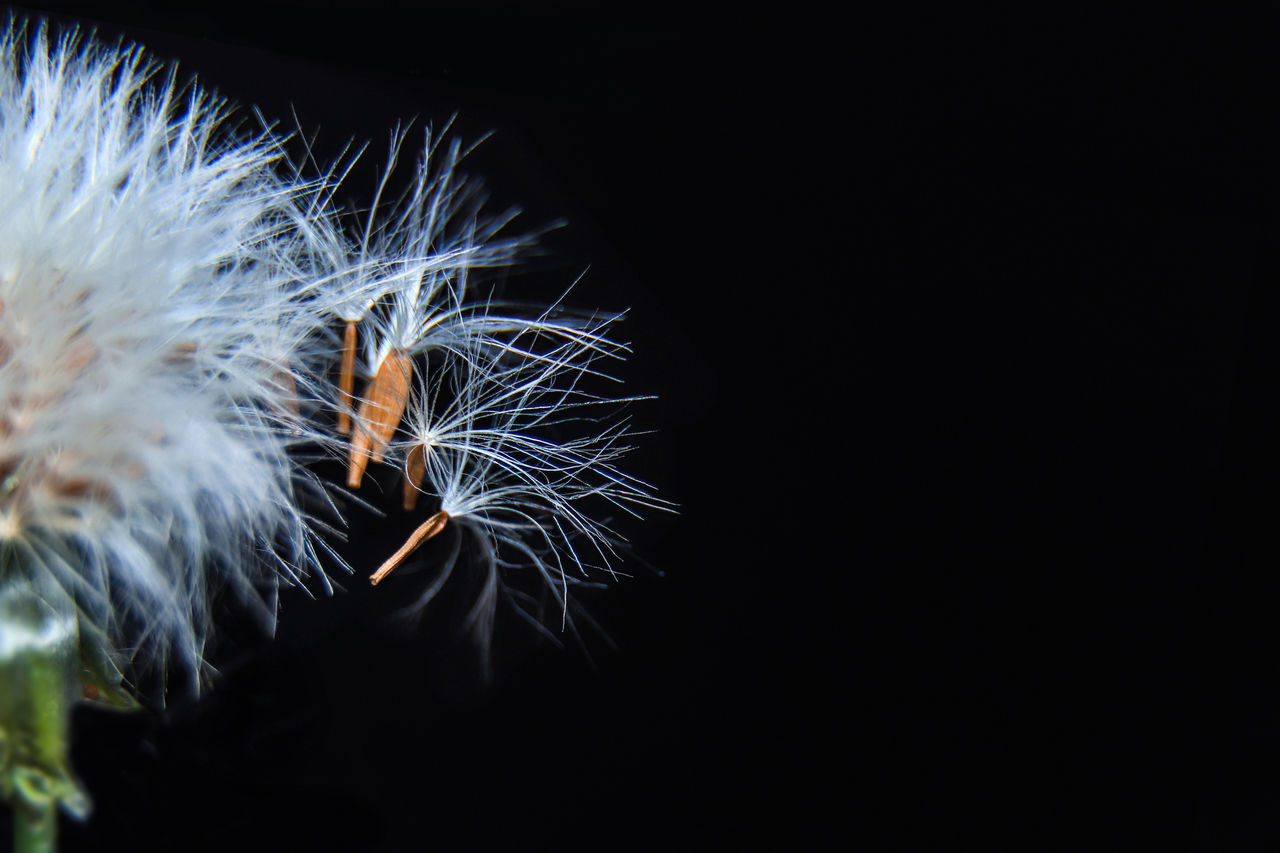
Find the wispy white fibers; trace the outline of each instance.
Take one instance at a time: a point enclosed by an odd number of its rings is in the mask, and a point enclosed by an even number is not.
[[[502,347],[477,343],[474,353],[451,353],[438,364],[433,379],[421,381],[407,411],[408,441],[396,447],[410,485],[426,493],[439,510],[420,529],[428,539],[449,527],[454,528],[454,550],[443,559],[436,577],[410,609],[420,609],[430,602],[453,571],[465,541],[471,566],[481,574],[481,591],[467,619],[482,647],[486,651],[497,602],[502,597],[541,630],[545,598],[554,604],[560,627],[573,630],[571,587],[599,585],[593,571],[611,576],[621,538],[592,512],[604,509],[636,516],[644,509],[671,510],[674,505],[657,497],[652,486],[621,471],[616,464],[630,449],[631,427],[617,407],[642,398],[604,396],[585,387],[593,380],[613,381],[597,362],[620,358],[626,347],[605,337],[616,317],[585,324],[568,340],[543,330],[543,318],[530,318],[527,331],[502,339]],[[510,578],[531,573],[545,595],[532,595]],[[375,576],[378,581],[408,556],[404,548]]]
[[[44,29],[11,25],[0,40],[0,539],[5,572],[56,585],[76,601],[82,619],[106,631],[116,650],[129,650],[136,665],[177,666],[196,679],[209,626],[211,593],[229,587],[270,621],[278,578],[296,579],[317,569],[313,543],[295,494],[300,471],[287,453],[291,443],[307,439],[322,384],[309,372],[314,346],[330,317],[315,292],[313,245],[326,226],[322,218],[298,228],[310,188],[276,178],[279,142],[267,134],[238,138],[222,126],[223,105],[194,86],[180,87],[132,47],[105,48],[72,34],[53,40]]]
[[[367,214],[353,218],[330,205],[342,168],[308,179],[282,157],[280,140],[266,130],[250,138],[228,129],[223,104],[194,86],[180,86],[133,47],[103,47],[73,34],[59,38],[12,23],[0,37],[0,579],[59,591],[77,608],[82,636],[103,637],[118,664],[161,673],[177,668],[198,682],[214,594],[227,588],[271,623],[276,585],[320,574],[314,523],[300,506],[299,489],[320,489],[292,451],[307,447],[347,453],[347,487],[359,489],[369,464],[403,465],[409,475],[407,499],[425,493],[436,513],[386,566],[394,569],[417,544],[450,526],[456,549],[439,565],[438,586],[466,548],[485,586],[471,619],[484,643],[501,593],[535,621],[541,605],[505,582],[507,572],[531,569],[571,630],[570,586],[588,582],[591,567],[610,571],[618,538],[595,513],[672,508],[617,466],[632,434],[626,420],[606,416],[614,399],[584,390],[630,350],[609,337],[617,318],[491,299],[489,275],[516,263],[536,242],[536,233],[508,233],[514,210],[489,215],[480,185],[459,171],[468,149],[428,129],[406,193],[383,198],[408,133],[393,134],[386,175]]]
[[[616,407],[641,398],[604,396],[586,390],[585,378],[612,383],[604,362],[625,359],[631,348],[609,337],[620,316],[573,312],[557,302],[543,307],[491,299],[491,272],[515,264],[534,244],[536,234],[505,235],[516,213],[486,214],[481,187],[458,170],[466,151],[458,141],[441,140],[429,130],[409,188],[381,217],[371,214],[355,237],[351,263],[327,277],[339,295],[350,341],[360,339],[365,386],[347,407],[354,420],[347,486],[360,489],[368,463],[387,462],[404,468],[406,510],[421,504],[436,508],[372,576],[377,585],[425,542],[448,530],[451,542],[431,581],[407,612],[419,613],[445,583],[461,559],[480,576],[481,592],[466,621],[486,652],[498,600],[506,598],[516,611],[541,629],[546,603],[554,608],[560,629],[575,631],[570,587],[595,584],[612,575],[621,538],[596,514],[674,509],[649,486],[618,468],[633,432]],[[398,159],[405,134],[394,135],[388,162]],[[522,590],[519,575],[533,576],[542,593]],[[388,181],[385,176],[373,203],[376,213]]]

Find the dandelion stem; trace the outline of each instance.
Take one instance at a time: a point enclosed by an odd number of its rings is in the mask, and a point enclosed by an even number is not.
[[[14,809],[14,853],[53,853],[57,847],[57,815],[56,806],[51,800],[38,808],[38,817],[32,814],[33,809]]]
[[[0,674],[0,797],[9,801],[13,809],[14,849],[20,853],[55,850],[59,807],[81,820],[89,813],[89,801],[70,772],[68,740],[70,710],[80,688],[80,662],[75,614],[70,602],[47,590],[41,595],[30,585],[7,574],[0,565]]]

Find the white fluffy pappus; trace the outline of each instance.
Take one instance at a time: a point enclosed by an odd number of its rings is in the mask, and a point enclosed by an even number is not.
[[[406,509],[425,493],[440,508],[374,576],[375,584],[425,541],[449,526],[454,546],[411,611],[421,612],[452,571],[465,546],[484,587],[467,620],[486,650],[496,602],[502,596],[541,629],[545,601],[559,611],[561,628],[573,631],[571,588],[613,571],[620,538],[593,511],[674,510],[653,488],[616,467],[635,431],[609,407],[643,398],[601,396],[587,387],[610,376],[601,363],[630,353],[608,335],[619,318],[492,299],[493,276],[533,250],[539,233],[506,234],[515,211],[487,214],[482,187],[458,171],[468,149],[429,130],[406,192],[385,204],[382,198],[407,133],[394,132],[383,181],[363,218],[333,208],[339,168],[305,179],[269,129],[247,137],[229,127],[223,103],[147,61],[136,47],[101,47],[72,33],[59,38],[11,23],[0,35],[0,584],[26,583],[74,605],[82,632],[133,676],[181,670],[198,687],[215,593],[228,589],[271,625],[277,585],[323,576],[320,524],[303,509],[302,491],[326,492],[300,460],[300,447],[348,457],[347,488],[359,489],[369,464],[396,463],[407,472]],[[507,583],[509,574],[531,569],[543,591],[535,597]]]
[[[267,132],[246,139],[225,128],[223,105],[195,86],[181,87],[132,47],[102,47],[72,33],[53,40],[45,30],[11,23],[0,37],[0,546],[0,573],[67,594],[85,623],[106,634],[119,664],[141,670],[178,668],[197,683],[210,624],[211,594],[229,587],[271,622],[276,583],[297,580],[318,569],[317,545],[296,495],[305,472],[289,455],[290,445],[319,437],[307,419],[322,403],[323,381],[309,371],[330,315],[309,274],[324,219],[298,227],[315,187],[278,179],[279,142]]]
[[[485,664],[497,601],[504,597],[517,614],[558,644],[558,638],[545,627],[547,603],[559,614],[559,627],[577,635],[572,588],[601,586],[599,577],[613,577],[622,538],[592,512],[592,503],[638,517],[642,509],[673,511],[674,505],[656,496],[653,486],[621,471],[615,463],[631,449],[627,442],[636,434],[619,407],[644,398],[607,396],[586,388],[588,378],[616,382],[597,362],[622,358],[628,347],[605,336],[617,316],[584,322],[571,338],[545,329],[545,318],[531,318],[526,332],[488,342],[476,341],[473,351],[451,352],[436,365],[431,377],[420,377],[406,415],[408,439],[391,449],[406,473],[406,503],[417,503],[415,491],[424,493],[440,507],[374,575],[375,584],[398,567],[424,542],[450,528],[454,538],[450,549],[434,568],[436,577],[404,613],[415,618],[445,585],[467,545],[471,567],[480,574],[480,591],[465,620],[479,644]],[[532,572],[543,593],[521,589],[516,577]]]
[[[634,432],[615,407],[644,398],[601,395],[585,390],[584,376],[615,382],[599,363],[625,359],[631,348],[609,337],[621,314],[602,315],[565,309],[562,296],[549,306],[491,298],[493,274],[514,265],[535,247],[538,233],[505,234],[517,211],[487,214],[482,186],[459,171],[469,149],[428,129],[406,193],[384,206],[383,196],[406,134],[394,133],[385,174],[349,255],[330,250],[327,286],[347,327],[342,386],[352,439],[347,487],[360,489],[369,462],[398,463],[405,473],[404,509],[416,508],[421,493],[437,508],[370,578],[377,585],[427,541],[447,530],[447,552],[428,564],[435,577],[403,613],[415,619],[444,586],[462,558],[478,576],[481,590],[464,621],[478,643],[486,669],[497,601],[505,598],[515,612],[558,643],[543,623],[554,609],[560,629],[576,634],[574,610],[590,622],[569,593],[572,587],[601,586],[599,576],[614,577],[621,537],[591,513],[601,507],[638,516],[641,509],[674,511],[674,505],[657,497],[654,488],[616,468]],[[537,578],[533,593],[520,588],[521,576]],[[353,391],[357,371],[367,379],[361,395]]]

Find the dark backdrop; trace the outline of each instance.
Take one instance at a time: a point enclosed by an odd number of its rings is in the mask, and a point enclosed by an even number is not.
[[[1280,839],[1280,703],[1273,529],[1277,371],[1275,59],[1262,22],[1235,17],[929,16],[822,18],[798,8],[714,15],[648,5],[601,12],[555,3],[536,14],[505,4],[440,4],[418,14],[376,2],[351,9],[265,1],[176,14],[142,6],[89,12],[105,35],[133,37],[238,101],[313,130],[335,151],[349,137],[375,141],[353,192],[370,185],[388,128],[413,114],[438,123],[456,111],[463,136],[495,131],[472,161],[501,201],[522,203],[531,223],[567,218],[534,271],[510,285],[549,290],[590,264],[575,301],[631,309],[628,388],[660,395],[637,415],[660,431],[644,440],[632,466],[681,504],[681,515],[627,528],[640,554],[666,574],[644,569],[588,603],[618,645],[589,641],[596,668],[500,622],[495,683],[486,687],[443,616],[409,636],[386,627],[393,586],[370,592],[358,575],[333,599],[287,597],[271,644],[231,631],[212,655],[225,675],[204,700],[140,719],[81,714],[76,760],[99,805],[93,824],[66,830],[67,850],[102,838],[135,848],[306,845],[320,849],[514,848],[685,849],[721,844],[882,849],[1268,849]],[[357,529],[351,550],[360,569],[374,565],[395,537]]]
[[[797,648],[789,607],[798,575],[837,573],[777,548],[793,500],[779,478],[779,454],[796,441],[785,360],[794,350],[776,307],[812,300],[811,285],[786,276],[780,215],[799,204],[786,189],[801,164],[783,149],[760,160],[754,154],[790,137],[788,97],[768,55],[749,56],[744,19],[644,6],[607,12],[551,3],[532,13],[514,4],[211,3],[180,12],[152,4],[51,4],[42,11],[55,23],[81,22],[107,41],[135,41],[240,105],[313,135],[320,161],[336,157],[349,140],[372,142],[338,200],[368,204],[393,126],[408,119],[440,126],[456,113],[452,131],[467,141],[494,132],[467,160],[467,172],[486,177],[495,209],[518,203],[528,226],[567,221],[544,241],[548,252],[506,283],[508,294],[550,300],[586,270],[569,303],[630,312],[621,330],[636,354],[621,370],[626,392],[659,397],[633,408],[638,427],[652,430],[627,466],[681,505],[680,515],[621,525],[638,555],[615,588],[584,600],[613,643],[587,630],[585,648],[557,649],[505,614],[498,619],[493,682],[485,685],[473,650],[455,635],[467,602],[461,585],[430,610],[418,632],[396,630],[388,618],[421,587],[412,577],[371,591],[364,579],[416,523],[397,511],[382,525],[355,512],[347,554],[357,571],[332,598],[283,595],[277,636],[268,644],[228,613],[210,658],[220,675],[199,703],[175,699],[164,712],[124,718],[85,709],[76,716],[76,765],[97,804],[89,825],[64,825],[64,849],[288,849],[649,849],[708,844],[743,832],[782,840],[818,834],[811,824],[794,824],[791,804],[806,801],[812,757],[795,749],[796,703],[826,703],[838,674],[780,650]]]

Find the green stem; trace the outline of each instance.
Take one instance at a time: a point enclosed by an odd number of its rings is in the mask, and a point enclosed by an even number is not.
[[[70,713],[80,681],[81,664],[74,606],[53,591],[40,592],[22,579],[0,577],[0,681],[0,799],[8,800],[13,809],[15,851],[51,851],[55,850],[59,808],[80,819],[89,812],[88,800],[69,767],[68,742]]]
[[[57,845],[57,825],[58,819],[56,801],[50,800],[38,808],[17,808],[13,809],[14,845],[14,853],[54,853]]]

